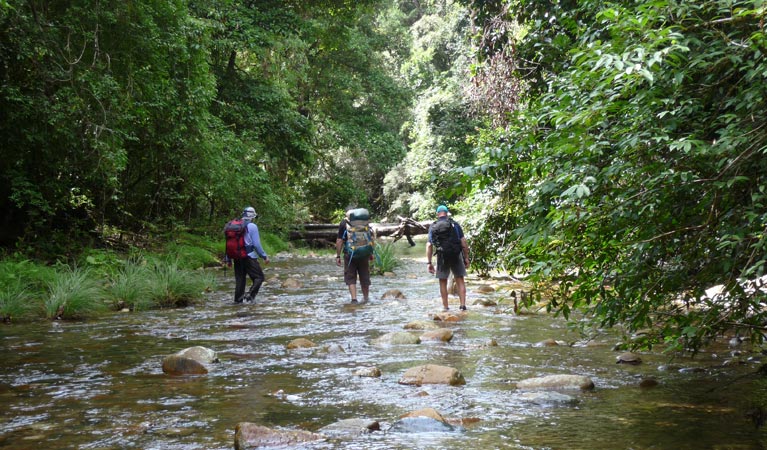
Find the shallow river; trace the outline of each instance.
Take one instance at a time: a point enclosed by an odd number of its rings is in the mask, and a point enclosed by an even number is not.
[[[754,408],[767,407],[767,378],[752,374],[762,363],[756,359],[740,365],[724,365],[734,351],[726,346],[700,354],[693,359],[645,353],[639,366],[616,364],[616,336],[606,332],[587,344],[559,319],[542,314],[516,315],[508,310],[508,300],[501,308],[472,305],[479,298],[504,301],[510,292],[505,281],[468,278],[469,312],[463,321],[445,325],[454,331],[452,342],[383,347],[373,345],[370,340],[441,311],[437,282],[427,273],[422,245],[411,249],[403,241],[396,247],[404,262],[396,277],[374,277],[370,303],[355,308],[348,305],[348,294],[333,258],[276,256],[266,270],[268,280],[254,305],[232,305],[233,275],[219,271],[219,284],[202,305],[188,309],[114,314],[97,321],[0,326],[0,449],[232,449],[237,422],[252,422],[271,427],[314,431],[342,419],[367,418],[379,420],[382,431],[343,440],[330,440],[303,447],[316,449],[759,449],[767,447],[766,429],[756,427],[749,414]],[[514,387],[515,380],[559,373],[586,375],[597,385],[591,392],[568,392],[573,402],[532,402]],[[401,414],[428,406],[450,419],[480,419],[458,432],[405,434],[385,431]],[[162,357],[197,344],[217,351],[221,361],[205,376],[175,377],[162,374]],[[428,363],[450,366],[460,370],[467,382],[464,386],[425,385],[418,388],[397,383],[406,368]],[[286,350],[286,343],[301,336],[320,345],[316,350]],[[355,377],[353,371],[370,365],[382,369],[381,378]],[[402,290],[406,300],[380,299],[389,288]],[[298,276],[302,288],[281,288],[282,280]],[[498,289],[492,294],[479,294],[476,289],[486,283]],[[547,338],[574,345],[537,346]],[[657,379],[657,387],[641,388],[641,380]],[[344,352],[322,351],[337,344]],[[451,309],[457,309],[457,298],[451,298]]]

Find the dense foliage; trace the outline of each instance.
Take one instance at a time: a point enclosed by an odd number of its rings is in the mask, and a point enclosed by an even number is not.
[[[533,281],[557,281],[559,290],[549,306],[565,315],[584,308],[601,325],[627,324],[630,330],[654,327],[637,342],[648,345],[664,341],[673,348],[695,349],[719,333],[732,329],[761,341],[765,327],[765,293],[748,281],[765,276],[767,211],[767,129],[763,112],[767,98],[767,70],[763,2],[707,0],[701,1],[543,2],[472,2],[489,17],[523,21],[523,30],[513,50],[519,66],[535,69],[532,73],[515,72],[530,85],[523,108],[508,111],[505,127],[486,130],[480,138],[479,163],[468,172],[474,197],[484,200],[473,243],[485,271],[496,265],[531,273]],[[720,284],[721,296],[705,290]]]
[[[406,152],[398,133],[409,106],[408,90],[396,82],[394,67],[386,62],[386,28],[377,26],[376,17],[388,1],[320,2],[203,0],[143,1],[134,2],[81,0],[63,3],[41,0],[0,3],[0,112],[0,207],[4,212],[0,244],[33,244],[57,229],[68,235],[106,235],[116,230],[163,231],[180,226],[215,225],[250,203],[260,211],[263,223],[272,229],[283,229],[296,220],[327,217],[353,201],[378,207],[382,177]]]

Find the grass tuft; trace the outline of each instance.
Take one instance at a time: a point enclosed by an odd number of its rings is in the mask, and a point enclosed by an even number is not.
[[[88,269],[71,268],[67,267],[61,270],[57,271],[53,279],[47,283],[47,294],[42,303],[45,317],[49,319],[82,319],[93,315],[105,309],[104,298],[104,292],[97,279],[93,277]]]

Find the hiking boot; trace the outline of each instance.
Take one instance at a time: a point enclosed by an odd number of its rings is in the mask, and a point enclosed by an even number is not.
[[[351,299],[351,304],[358,304],[358,303],[357,299]]]
[[[461,305],[459,309],[465,311],[467,310],[467,307],[465,305]]]

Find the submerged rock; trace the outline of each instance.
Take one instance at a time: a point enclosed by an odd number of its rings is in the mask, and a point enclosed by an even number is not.
[[[589,390],[594,388],[594,384],[591,379],[585,376],[577,375],[562,374],[558,375],[551,375],[527,379],[517,382],[517,388],[525,390],[536,389],[572,389]]]
[[[380,431],[380,424],[378,421],[369,419],[344,419],[324,427],[318,430],[321,434],[329,436],[353,436],[370,433],[376,431]]]
[[[281,283],[281,287],[287,289],[297,289],[302,287],[303,283],[299,280],[295,278],[288,278]]]
[[[568,405],[577,403],[577,400],[572,396],[552,391],[546,391],[542,392],[525,392],[520,395],[520,399],[534,404],[543,406],[550,405]]]
[[[318,345],[313,342],[305,338],[297,338],[288,343],[286,347],[289,349],[312,348]]]
[[[394,299],[403,300],[407,298],[405,296],[400,290],[396,289],[390,289],[383,293],[381,299],[393,298]]]
[[[422,334],[420,338],[423,341],[428,341],[426,340],[435,341],[448,342],[452,340],[453,336],[453,331],[449,329],[445,328],[440,328],[428,331],[427,331]]]
[[[304,443],[324,440],[326,437],[321,434],[300,430],[286,430],[270,428],[247,422],[239,422],[235,428],[235,437],[234,446],[235,450],[248,450],[266,447],[282,447],[293,446]]]
[[[372,341],[374,345],[382,346],[389,345],[406,345],[419,344],[421,341],[419,337],[408,332],[400,331],[388,333],[377,338]]]
[[[420,330],[439,329],[440,327],[434,321],[416,320],[417,321],[412,321],[405,325],[404,324],[404,329],[416,330]]]
[[[445,366],[430,364],[409,368],[403,375],[399,381],[400,384],[410,385],[437,384],[445,384],[453,386],[462,385],[466,383],[463,375],[457,369]]]
[[[382,374],[381,370],[377,367],[364,367],[356,369],[352,374],[359,377],[369,377],[376,378],[381,376]]]
[[[421,416],[422,417],[406,417],[394,422],[388,430],[389,432],[404,433],[416,433],[439,432],[455,432],[457,428],[446,422],[437,420],[433,418]]]
[[[409,412],[399,417],[401,418],[412,417],[428,417],[442,422],[446,422],[446,420],[438,411],[433,408],[428,407]]]

